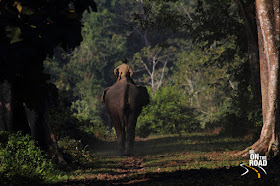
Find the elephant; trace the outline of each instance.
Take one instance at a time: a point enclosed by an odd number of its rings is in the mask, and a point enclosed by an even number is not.
[[[101,102],[104,103],[109,114],[113,125],[116,131],[119,149],[121,155],[133,155],[134,142],[135,136],[135,130],[137,119],[141,112],[143,107],[150,103],[150,99],[146,87],[141,86],[132,84],[125,76],[121,81],[105,89],[102,94]]]

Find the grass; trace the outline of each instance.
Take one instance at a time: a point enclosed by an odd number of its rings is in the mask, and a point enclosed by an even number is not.
[[[144,156],[143,164],[147,172],[151,171],[158,170],[165,172],[172,171],[190,169],[194,169],[207,168],[212,169],[219,168],[227,166],[235,166],[239,165],[241,160],[237,157],[232,157],[233,151],[241,150],[250,144],[250,140],[244,140],[229,138],[222,137],[201,133],[195,134],[187,134],[183,136],[156,136],[152,137],[145,142],[136,143],[136,154],[139,154],[140,156]]]
[[[84,164],[78,170],[67,172],[67,179],[61,181],[64,183],[74,184],[85,183],[103,183],[126,183],[145,182],[149,183],[151,180],[155,181],[163,175],[163,179],[168,181],[169,175],[177,176],[186,173],[189,175],[200,173],[205,174],[217,174],[220,176],[235,167],[235,176],[241,178],[242,168],[239,167],[240,163],[249,161],[232,155],[236,152],[244,149],[252,143],[249,139],[224,137],[218,135],[202,133],[195,133],[193,134],[185,134],[180,136],[176,135],[170,135],[152,136],[148,138],[136,138],[135,147],[135,157],[123,157],[117,155],[117,144],[116,140],[111,140],[105,141],[89,151],[93,154],[91,161]],[[187,176],[179,179],[183,180],[191,178],[193,176]],[[172,184],[172,177],[169,180]],[[230,172],[227,177],[231,177]],[[205,169],[209,172],[204,173]],[[157,180],[160,182],[163,180]]]

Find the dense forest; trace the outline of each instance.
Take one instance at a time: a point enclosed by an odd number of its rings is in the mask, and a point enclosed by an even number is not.
[[[42,148],[41,133],[31,137],[33,129],[29,132],[20,128],[11,130],[3,125],[5,109],[0,109],[0,177],[4,183],[21,183],[25,182],[54,183],[68,179],[67,173],[81,168],[88,169],[91,163],[96,166],[97,162],[95,152],[101,144],[116,138],[116,133],[105,107],[101,102],[102,91],[117,82],[114,70],[126,57],[133,72],[134,84],[146,86],[150,97],[150,104],[143,108],[136,125],[136,137],[140,139],[148,139],[155,136],[175,136],[179,139],[196,134],[210,135],[209,139],[216,139],[212,135],[228,140],[242,139],[243,146],[232,145],[237,148],[229,150],[243,150],[259,139],[263,125],[263,119],[259,57],[258,23],[255,13],[255,1],[251,0],[163,0],[95,0],[96,6],[85,1],[66,1],[56,7],[58,11],[64,4],[69,14],[64,12],[60,14],[50,13],[45,26],[54,22],[63,23],[66,19],[70,24],[66,27],[56,27],[46,35],[37,24],[37,20],[27,21],[31,28],[39,29],[31,33],[38,33],[38,39],[46,36],[49,45],[39,52],[33,48],[42,57],[31,60],[42,60],[42,64],[22,75],[15,70],[15,80],[5,79],[5,70],[0,70],[0,108],[7,88],[7,82],[21,82],[16,80],[35,70],[41,69],[23,81],[28,81],[30,90],[41,88],[38,84],[44,84],[40,90],[32,94],[27,91],[20,98],[24,104],[25,111],[36,110],[39,106],[33,106],[33,102],[24,96],[36,97],[46,90],[47,102],[46,111],[49,131],[51,138],[50,147]],[[24,30],[27,25],[25,21],[22,27],[6,27],[5,32],[12,35],[11,44],[21,42],[21,37],[25,39]],[[25,9],[24,1],[15,1],[13,11],[19,11],[19,17],[14,18],[26,21],[28,16],[33,15],[31,6]],[[1,8],[0,17],[10,10],[0,0]],[[38,104],[45,105],[45,102],[38,98]],[[58,39],[49,40],[54,33]],[[43,111],[38,108],[38,119]],[[74,8],[78,15],[70,14]],[[18,56],[27,51],[19,50]],[[40,5],[39,12],[45,9]],[[4,59],[0,65],[5,65]],[[83,7],[81,11],[76,7]],[[31,105],[30,110],[25,107]]]
[[[97,1],[98,12],[84,14],[82,31],[83,41],[80,46],[76,48],[70,53],[64,51],[60,48],[56,48],[54,57],[45,61],[45,72],[51,73],[51,82],[55,84],[59,91],[61,107],[56,107],[59,111],[54,110],[53,117],[61,117],[63,113],[68,112],[72,119],[76,119],[83,124],[72,123],[64,117],[53,119],[52,127],[76,125],[71,127],[90,133],[108,131],[105,127],[110,128],[110,121],[100,101],[102,90],[117,82],[113,71],[121,62],[122,58],[127,57],[129,64],[134,72],[133,78],[136,83],[148,86],[151,99],[151,104],[145,108],[138,120],[137,129],[138,136],[146,136],[153,134],[162,134],[188,132],[219,128],[230,135],[240,135],[247,134],[248,129],[262,125],[260,100],[256,102],[250,82],[249,62],[248,58],[246,38],[238,8],[234,3],[217,2],[213,4],[197,4],[191,1],[165,2],[148,2],[120,1]],[[217,7],[223,12],[213,12],[213,15],[203,16],[212,9]],[[211,26],[220,25],[218,33],[211,32]],[[219,20],[221,13],[225,16],[229,16],[227,20]],[[200,38],[203,34],[205,38]]]

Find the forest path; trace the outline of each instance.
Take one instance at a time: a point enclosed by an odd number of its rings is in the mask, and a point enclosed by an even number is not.
[[[245,183],[261,183],[266,182],[265,176],[270,179],[278,181],[274,174],[267,175],[261,175],[263,180],[258,179],[256,173],[252,171],[245,176],[240,176],[245,170],[239,166],[241,162],[247,162],[249,161],[232,155],[238,150],[242,150],[251,143],[250,140],[224,137],[210,134],[198,133],[196,134],[188,134],[180,136],[169,135],[161,136],[155,136],[147,138],[136,138],[135,145],[135,156],[132,157],[118,156],[117,152],[117,144],[116,140],[110,141],[105,141],[90,150],[94,157],[92,164],[88,166],[88,169],[80,170],[69,180],[63,184],[85,185],[83,184],[96,185],[121,185],[125,184],[142,185],[189,185],[193,184],[198,185],[228,185],[230,182],[238,185]]]

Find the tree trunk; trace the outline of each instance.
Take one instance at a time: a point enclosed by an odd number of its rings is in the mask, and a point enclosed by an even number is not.
[[[33,86],[26,86],[26,84],[22,85],[20,81],[15,80],[12,83],[6,80],[2,80],[0,84],[0,131],[8,131],[13,132],[20,131],[24,134],[31,134],[31,130],[34,138],[39,144],[41,148],[51,153],[52,157],[60,163],[66,163],[60,153],[58,148],[57,143],[48,120],[48,95],[47,90],[44,89],[39,85],[40,88]],[[30,117],[30,113],[27,112],[26,104],[23,101],[23,95],[22,86],[24,86],[28,89],[28,88],[32,87],[32,90],[28,90],[30,92],[35,92],[35,89],[41,89],[39,96],[28,95],[29,99],[32,99],[36,101],[36,106],[31,110],[34,114],[33,120]],[[40,97],[39,99],[33,98],[35,97]]]
[[[12,103],[11,101],[13,108],[12,107],[13,117],[13,127],[12,125],[13,130],[11,131],[20,131],[24,134],[28,134],[31,135],[31,132],[30,127],[28,123],[28,120],[23,103],[24,96],[22,94],[24,87],[23,82],[18,80],[12,83]]]
[[[246,33],[247,37],[249,64],[251,74],[250,81],[254,98],[254,102],[260,102],[261,100],[261,94],[260,77],[260,73],[258,45],[258,40],[257,27],[255,15],[256,15],[256,10],[254,4],[254,0],[250,0],[245,4],[243,0],[235,0],[235,3],[238,5],[241,15],[243,18],[245,25]]]
[[[279,4],[279,0],[256,0],[256,4],[258,29],[259,51],[260,63],[261,89],[262,95],[263,125],[263,126],[259,140],[250,147],[245,150],[244,152],[248,150],[249,148],[255,150],[255,152],[260,154],[272,156],[276,156],[279,152],[279,145],[280,129],[279,110],[279,43],[280,21]]]
[[[25,134],[31,134],[24,108],[22,102],[21,92],[19,87],[17,84],[4,80],[0,85],[0,130],[13,132],[18,131],[22,131],[24,135]]]
[[[36,107],[33,112],[34,112],[36,118],[34,122],[35,122],[33,126],[34,128],[30,130],[35,132],[34,133],[34,139],[38,141],[40,146],[45,150],[49,151],[52,155],[52,157],[60,163],[66,164],[65,160],[64,159],[60,153],[58,148],[56,139],[52,130],[52,128],[49,122],[48,105],[48,101],[46,93],[45,95],[42,95],[42,96],[38,102]]]
[[[12,103],[11,105],[12,98],[11,85],[8,81],[4,80],[1,82],[0,83],[0,131],[12,131],[13,121]]]

